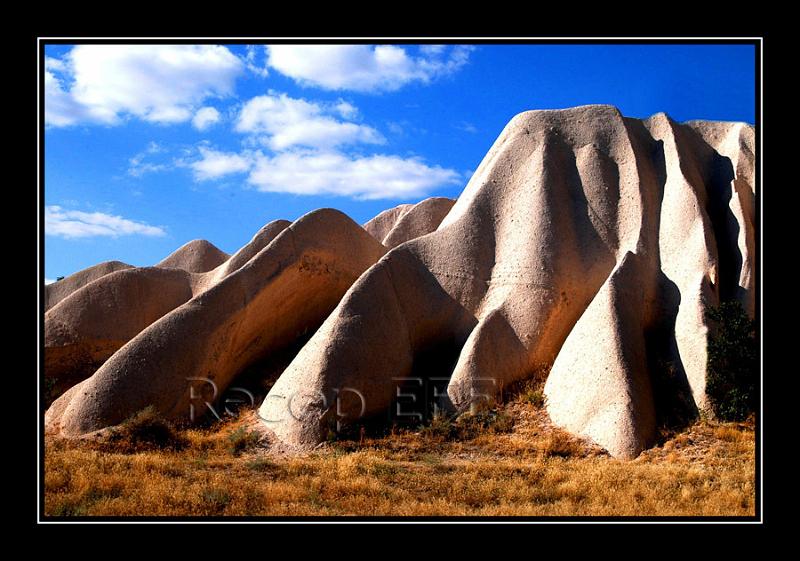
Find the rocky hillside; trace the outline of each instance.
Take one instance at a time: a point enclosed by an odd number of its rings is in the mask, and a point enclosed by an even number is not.
[[[367,419],[385,419],[397,410],[400,385],[413,381],[439,389],[433,405],[455,413],[490,405],[499,390],[546,370],[546,409],[555,424],[592,439],[617,457],[633,458],[654,441],[657,419],[668,409],[683,409],[688,417],[708,408],[706,381],[708,327],[704,311],[722,301],[736,300],[754,314],[755,202],[753,126],[740,123],[702,122],[676,123],[662,113],[645,120],[626,118],[612,106],[520,113],[506,126],[456,202],[435,198],[385,211],[362,227],[334,209],[317,210],[293,222],[271,222],[232,257],[207,242],[191,242],[154,267],[136,268],[119,263],[102,264],[45,287],[45,375],[58,396],[45,415],[48,432],[73,437],[115,425],[147,406],[176,421],[205,413],[208,405],[193,392],[192,379],[212,380],[218,395],[252,364],[295,348],[258,410],[266,430],[289,448],[308,449],[325,440],[332,427]]]

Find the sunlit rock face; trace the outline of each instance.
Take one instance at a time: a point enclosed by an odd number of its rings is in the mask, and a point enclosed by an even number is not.
[[[753,315],[755,246],[754,131],[747,123],[675,122],[662,113],[645,120],[624,118],[615,107],[599,105],[519,114],[506,126],[457,200],[436,197],[386,210],[362,227],[335,210],[314,211],[293,223],[278,221],[267,225],[249,244],[230,257],[205,242],[191,242],[153,268],[107,267],[67,282],[45,316],[46,376],[56,374],[75,383],[47,410],[47,429],[70,437],[114,425],[149,404],[171,419],[184,416],[190,405],[189,377],[212,379],[221,389],[231,384],[247,366],[312,334],[291,359],[258,409],[266,428],[287,446],[306,449],[321,443],[337,420],[380,418],[395,406],[399,381],[424,376],[446,381],[436,405],[457,412],[491,404],[498,391],[543,369],[551,369],[545,386],[546,408],[555,424],[593,439],[616,457],[633,458],[653,442],[658,419],[674,408],[687,417],[708,407],[705,386],[708,328],[703,311],[723,300],[737,300]]]

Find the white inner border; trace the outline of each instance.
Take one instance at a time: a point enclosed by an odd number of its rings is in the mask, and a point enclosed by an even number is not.
[[[525,37],[276,37],[271,40],[288,41],[299,41],[306,40],[323,41],[382,42],[394,40],[411,41],[499,41],[503,42],[533,41],[596,40],[608,43],[616,41],[693,41],[748,40],[757,41],[760,47],[759,58],[760,73],[759,77],[759,148],[757,156],[759,172],[757,196],[759,200],[759,235],[760,239],[758,260],[761,270],[760,284],[763,285],[763,199],[761,195],[763,176],[763,37]],[[252,41],[256,44],[268,44],[270,38],[242,37],[37,37],[37,252],[41,246],[41,195],[42,191],[41,162],[41,112],[41,62],[43,43],[49,40],[86,41],[104,40],[125,41],[218,41]],[[261,523],[282,524],[394,524],[419,523],[419,520],[378,520],[374,521],[338,520],[322,521],[316,520],[300,521],[278,520],[240,520],[220,521],[215,520],[151,521],[132,520],[128,521],[59,521],[42,519],[41,506],[41,473],[42,451],[39,445],[42,436],[40,403],[37,399],[37,524],[140,524],[189,523],[212,524]],[[483,520],[465,521],[457,520],[451,521],[431,520],[422,522],[437,524],[482,524],[486,523],[519,524],[552,524],[556,523],[587,524],[621,523],[634,524],[718,524],[723,522],[701,520],[693,521],[662,521],[626,520],[608,521],[576,520],[553,521],[541,520],[498,521],[487,517]],[[763,478],[764,431],[763,374],[763,290],[759,290],[760,311],[759,318],[761,386],[759,421],[759,464],[760,520],[736,522],[746,524],[763,524],[764,507]],[[41,255],[37,255],[37,280],[38,286],[36,315],[40,314],[43,285],[43,273],[41,269]],[[40,321],[37,321],[37,392],[41,397],[40,378],[41,332]]]

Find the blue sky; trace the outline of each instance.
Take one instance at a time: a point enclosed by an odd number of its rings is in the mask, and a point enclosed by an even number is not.
[[[189,240],[204,237],[229,254],[240,248],[262,226],[275,218],[295,219],[316,208],[336,207],[361,223],[389,207],[435,195],[457,197],[506,123],[517,113],[531,109],[555,109],[593,103],[615,104],[627,117],[646,117],[664,111],[676,120],[704,119],[755,122],[755,49],[748,45],[650,45],[345,45],[341,46],[147,45],[48,45],[45,49],[45,278],[56,279],[105,260],[120,260],[136,266],[152,265]]]

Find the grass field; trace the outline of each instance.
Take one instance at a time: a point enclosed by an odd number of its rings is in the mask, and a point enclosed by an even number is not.
[[[50,516],[629,516],[753,516],[755,512],[755,440],[753,423],[717,423],[701,421],[678,433],[662,434],[659,444],[632,461],[615,460],[598,448],[552,427],[539,403],[523,395],[490,414],[463,418],[457,423],[440,420],[417,430],[395,430],[379,437],[359,436],[351,440],[334,441],[305,456],[290,456],[272,451],[252,428],[256,422],[251,412],[202,429],[175,429],[146,417],[135,421],[110,436],[86,441],[45,440],[45,515]]]

